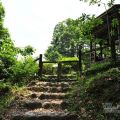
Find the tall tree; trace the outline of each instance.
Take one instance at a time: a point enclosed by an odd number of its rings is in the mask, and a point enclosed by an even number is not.
[[[59,58],[59,56],[69,57],[73,57],[77,55],[77,50],[79,45],[82,44],[84,45],[85,44],[89,45],[89,40],[93,38],[92,33],[92,31],[94,27],[95,26],[102,23],[103,22],[95,18],[95,16],[91,16],[84,14],[82,14],[82,16],[75,20],[71,19],[70,18],[57,24],[55,27],[53,35],[53,39],[51,43],[51,44],[50,48],[49,46],[45,54],[45,57],[49,60],[54,60],[54,58]]]
[[[54,54],[58,56],[62,55],[65,56],[74,56],[75,52],[74,53],[75,46],[74,41],[76,36],[75,33],[76,25],[74,24],[76,24],[74,20],[69,18],[70,19],[68,19],[57,24],[54,29],[53,35],[53,39],[51,43],[51,45],[46,52],[45,56],[48,60],[49,59],[48,56],[54,56]],[[56,51],[58,52],[50,53],[50,52],[52,51]],[[58,57],[53,57],[53,59],[56,58]],[[48,54],[52,54],[53,55],[48,55]]]

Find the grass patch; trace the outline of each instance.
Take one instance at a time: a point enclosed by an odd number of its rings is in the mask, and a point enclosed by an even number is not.
[[[90,69],[89,69],[86,71],[84,73],[85,76],[92,76],[98,74],[96,73],[104,72],[108,70],[110,70],[108,69],[115,67],[113,68],[118,67],[120,67],[120,62],[114,62],[107,61],[103,62],[95,63],[91,65]]]
[[[21,86],[20,84],[20,87],[17,83],[17,85],[12,85],[9,83],[1,83],[0,86],[0,91],[1,89],[3,94],[0,96],[0,117],[3,117],[1,115],[8,109],[12,101],[13,102],[14,101],[17,96],[18,96],[18,97],[22,95],[26,95],[29,94],[29,93],[25,86]],[[9,90],[7,91],[2,91],[5,90],[7,88],[8,89],[9,87]]]
[[[5,96],[0,97],[0,115],[5,111],[10,104],[14,99],[14,97],[12,93],[8,93],[4,95]]]

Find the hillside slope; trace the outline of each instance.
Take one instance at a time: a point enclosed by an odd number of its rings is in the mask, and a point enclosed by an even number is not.
[[[112,120],[119,120],[120,116],[120,67],[118,66],[116,67],[110,68],[103,72],[102,71],[91,75],[92,76],[82,76],[80,80],[78,80],[72,90],[68,95],[69,97],[68,101],[70,105],[69,108],[70,111],[74,111],[78,113],[80,117],[81,120]]]

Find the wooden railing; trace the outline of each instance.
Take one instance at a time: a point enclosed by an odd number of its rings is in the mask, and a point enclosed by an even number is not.
[[[35,60],[40,62],[39,63],[38,74],[41,78],[43,74],[43,64],[50,63],[56,63],[57,65],[57,79],[60,80],[62,72],[62,63],[68,63],[66,64],[77,63],[78,65],[78,71],[81,76],[82,72],[82,66],[81,57],[81,53],[78,58],[80,58],[78,60],[74,60],[70,61],[72,60],[68,61],[43,61],[43,56],[44,55],[40,54],[39,58],[38,58]]]
[[[95,48],[97,49],[90,51],[92,50],[86,51],[88,52],[83,52],[82,53],[81,48],[80,46],[78,53],[78,60],[68,61],[43,61],[43,56],[41,53],[38,59],[35,60],[38,61],[39,61],[39,65],[38,74],[41,78],[43,74],[43,64],[48,63],[56,63],[57,65],[57,76],[59,80],[61,76],[62,67],[62,63],[65,63],[70,64],[74,62],[76,62],[78,65],[78,71],[81,76],[83,72],[84,72],[82,66],[83,63],[82,62],[87,60],[84,59],[89,59],[87,61],[89,62],[85,65],[87,66],[86,69],[86,71],[89,67],[90,69],[91,63],[99,62],[107,60],[112,61],[112,57],[108,58],[104,58],[99,60],[95,59],[97,58],[96,51],[99,50],[100,50],[100,48]],[[95,51],[95,54],[93,58],[92,57],[92,52]],[[102,49],[105,48],[107,47],[103,47]]]

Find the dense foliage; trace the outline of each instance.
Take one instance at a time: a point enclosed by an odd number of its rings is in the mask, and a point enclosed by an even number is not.
[[[51,43],[51,46],[49,46],[45,54],[46,59],[49,60],[56,61],[54,60],[59,60],[61,56],[64,57],[74,57],[78,56],[78,50],[81,44],[84,52],[85,51],[88,49],[90,49],[90,41],[93,41],[94,37],[92,33],[94,27],[99,25],[102,24],[102,20],[100,19],[95,19],[95,17],[94,15],[92,16],[84,14],[82,14],[82,16],[75,20],[71,19],[70,18],[57,24],[54,29],[53,35],[53,39]]]
[[[64,63],[60,64],[62,65],[61,75],[75,75],[79,79],[69,95],[68,103],[70,103],[69,110],[77,112],[82,120],[91,119],[105,120],[107,116],[103,110],[102,103],[110,102],[115,105],[119,104],[120,98],[119,92],[120,78],[120,64],[113,63],[109,62],[92,64],[90,70],[86,63],[90,63],[90,59],[86,59],[89,57],[89,54],[84,54],[82,61],[82,67],[84,71],[85,69],[83,76],[80,77],[77,73],[79,71],[79,67],[78,62],[74,62]],[[27,83],[33,79],[35,79],[37,75],[38,65],[32,56],[35,50],[34,48],[29,45],[23,48],[19,48],[15,47],[14,43],[10,37],[9,31],[3,25],[5,12],[1,2],[0,3],[0,98],[1,102],[0,103],[0,112],[4,109],[13,98],[10,96],[13,96],[11,90],[13,86],[18,85],[20,86]],[[53,37],[51,44],[48,48],[45,54],[46,60],[55,61],[74,61],[78,60],[78,50],[81,49],[84,53],[90,49],[90,43],[92,42],[98,46],[103,44],[101,40],[96,38],[93,34],[94,27],[102,24],[104,22],[100,19],[96,19],[94,15],[93,16],[82,14],[82,16],[75,20],[70,18],[58,23],[54,28]],[[56,64],[48,63],[43,64],[43,74],[48,75],[54,75],[58,72]],[[115,37],[115,30],[119,24],[119,21],[113,18],[112,23],[112,29],[110,34]],[[86,0],[92,4],[102,4],[100,0]],[[109,48],[104,50],[103,49],[103,54],[109,57],[110,52]],[[114,2],[115,0],[111,0],[107,2],[110,7]],[[115,120],[119,116],[114,116]],[[87,1],[85,0],[79,0],[82,1]]]
[[[14,44],[11,39],[10,36],[9,31],[8,33],[7,27],[6,29],[3,25],[4,20],[4,16],[5,12],[1,2],[0,3],[0,79],[5,78],[3,77],[7,77],[9,67],[15,63],[16,57],[16,50]]]
[[[36,64],[31,56],[34,52],[34,50],[31,46],[27,46],[24,48],[19,48],[15,47],[14,43],[10,37],[9,31],[5,28],[3,24],[4,20],[5,12],[1,2],[0,3],[0,80],[4,79],[8,82],[14,82],[12,81],[18,82],[22,82],[23,75],[25,80],[25,77],[35,76],[32,74],[35,74],[37,69]],[[20,78],[21,80],[21,81],[19,80]],[[23,59],[20,59],[21,58]]]
[[[24,85],[30,81],[31,79],[35,79],[35,77],[37,73],[37,64],[32,56],[34,52],[35,51],[33,47],[29,46],[29,45],[23,48],[21,48],[15,47],[14,43],[11,38],[9,33],[8,29],[4,27],[4,21],[5,13],[4,8],[1,2],[0,0],[0,116],[5,109],[10,103],[14,98],[15,97],[13,94],[13,90],[16,85],[20,85],[18,86]]]
[[[29,45],[23,48],[19,48],[15,47],[14,43],[10,37],[10,35],[8,29],[4,27],[4,20],[5,12],[2,4],[0,1],[0,86],[2,86],[3,85],[1,81],[13,83],[19,83],[31,78],[32,79],[35,75],[37,72],[37,63],[35,63],[33,57],[32,59],[32,55],[34,52],[35,51],[33,47],[29,46]]]
[[[34,59],[32,57],[28,56],[27,58],[24,58],[20,60],[16,61],[16,63],[12,66],[11,66],[9,74],[10,75],[9,80],[10,78],[11,82],[16,83],[23,83],[21,84],[29,82],[30,80],[35,79],[36,74],[37,76],[38,67],[37,63],[35,63]]]
[[[68,110],[75,111],[80,115],[80,119],[84,120],[89,119],[106,120],[111,119],[115,119],[117,120],[119,117],[119,113],[116,112],[111,114],[110,111],[107,113],[105,113],[104,108],[104,104],[111,103],[112,105],[113,106],[118,107],[116,106],[120,104],[119,86],[120,84],[120,67],[112,68],[108,70],[105,72],[97,72],[99,73],[95,75],[95,74],[90,77],[86,76],[83,76],[78,82],[77,80],[76,86],[74,86],[72,90],[69,94],[69,98],[68,101],[70,105]]]

